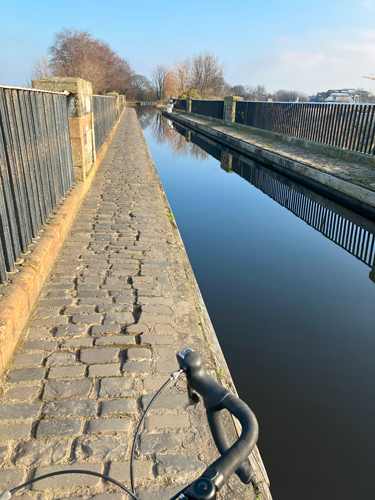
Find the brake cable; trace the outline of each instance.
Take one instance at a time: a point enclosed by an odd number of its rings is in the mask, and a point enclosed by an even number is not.
[[[138,436],[143,422],[149,410],[156,399],[172,380],[176,380],[183,371],[184,370],[180,369],[172,373],[169,378],[162,386],[158,391],[153,397],[147,407],[137,427],[132,446],[130,462],[130,475],[131,487],[133,494],[135,491],[134,485],[133,466],[135,448]]]

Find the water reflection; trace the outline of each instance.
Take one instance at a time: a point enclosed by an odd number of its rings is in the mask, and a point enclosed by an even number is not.
[[[246,180],[332,241],[372,268],[369,278],[375,283],[375,224],[370,221],[331,201],[256,162],[237,153],[191,130],[186,129],[178,123],[164,118],[155,108],[147,109],[139,107],[138,114],[142,127],[149,127],[154,137],[158,143],[167,142],[173,153],[173,157],[182,156],[189,156],[195,159],[204,160],[212,156],[220,162],[220,167],[228,173],[235,173]]]
[[[158,144],[167,143],[171,149],[174,158],[181,156],[188,156],[201,161],[208,159],[211,155],[204,148],[200,148],[196,142],[190,140],[190,132],[186,131],[182,134],[180,126],[171,120],[166,120],[160,112],[156,108],[144,106],[137,106],[136,111],[143,130],[148,127],[152,135]]]

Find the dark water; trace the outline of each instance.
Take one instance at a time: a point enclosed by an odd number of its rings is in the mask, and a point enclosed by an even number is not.
[[[249,160],[230,154],[218,145],[165,119],[152,108],[141,108],[138,112],[147,142],[179,228],[211,318],[239,393],[255,412],[260,424],[259,447],[271,480],[271,491],[275,500],[314,500],[324,498],[347,500],[375,498],[375,400],[374,393],[375,371],[375,313],[374,224]]]

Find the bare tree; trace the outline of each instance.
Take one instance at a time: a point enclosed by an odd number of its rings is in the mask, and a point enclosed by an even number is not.
[[[182,60],[176,57],[173,68],[173,74],[176,92],[176,96],[178,96],[189,90],[190,90],[191,74],[191,67],[192,67],[190,58],[186,58]]]
[[[220,63],[219,58],[205,51],[193,56],[191,66],[191,75],[190,88],[197,91],[202,98],[215,97],[219,96],[221,94],[225,84],[224,79],[225,67],[224,63]]]
[[[151,83],[145,76],[141,75],[134,75],[132,79],[132,89],[131,96],[138,101],[154,101],[154,94]]]
[[[28,74],[28,78],[27,83],[28,87],[31,87],[31,81],[35,79],[39,79],[51,76],[52,72],[51,73],[50,63],[49,59],[47,55],[45,55],[38,57],[34,57],[33,64]]]
[[[156,96],[157,100],[161,100],[165,97],[165,93],[167,82],[167,77],[169,72],[169,68],[162,64],[158,64],[151,74],[151,84]]]
[[[79,77],[92,82],[94,92],[99,93],[105,93],[114,90],[125,94],[131,85],[132,71],[128,62],[111,49],[108,44],[98,39],[94,39],[90,33],[86,30],[65,29],[55,34],[54,41],[49,50],[51,58],[51,68],[54,75],[61,76]]]

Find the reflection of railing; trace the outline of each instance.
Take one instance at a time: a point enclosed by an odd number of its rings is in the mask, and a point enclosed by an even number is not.
[[[322,234],[371,267],[374,260],[375,252],[375,237],[373,233],[361,226],[353,220],[349,220],[349,214],[342,215],[327,207],[327,200],[320,196],[322,203],[312,199],[313,193],[309,196],[291,187],[289,181],[278,174],[266,173],[263,168],[247,164],[242,161],[233,159],[232,170],[255,186],[277,202],[292,212]],[[301,191],[311,191],[301,186]]]
[[[190,131],[190,141],[220,161],[219,153],[221,149],[221,165],[224,170],[236,173],[293,213],[315,229],[369,266],[373,266],[375,255],[375,224],[306,188],[256,162],[244,157],[193,131]],[[175,123],[175,129],[180,133],[185,134],[187,130]]]
[[[236,123],[242,124],[284,135],[369,154],[375,154],[374,146],[375,126],[375,105],[368,104],[322,103],[293,103],[269,102],[237,101],[235,119]]]

